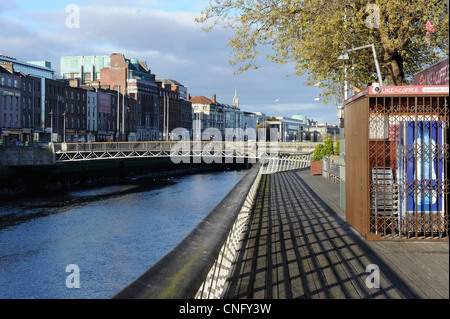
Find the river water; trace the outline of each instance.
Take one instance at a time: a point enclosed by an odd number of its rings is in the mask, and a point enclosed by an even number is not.
[[[166,254],[192,230],[225,196],[248,171],[218,172],[200,173],[161,180],[141,180],[119,185],[113,185],[49,196],[34,197],[12,202],[0,202],[0,299],[32,299],[98,299],[109,298],[128,284]],[[69,283],[79,283],[79,288],[75,288]],[[65,268],[69,265],[76,265],[76,271],[71,268]]]

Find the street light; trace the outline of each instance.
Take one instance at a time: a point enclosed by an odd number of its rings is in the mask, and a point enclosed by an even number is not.
[[[66,113],[64,110],[63,117],[63,142],[66,143]]]
[[[361,50],[367,48],[372,48],[372,50],[374,58],[378,80],[379,85],[382,85],[382,79],[379,65],[375,48],[374,44],[370,44],[368,45],[367,45],[343,51],[342,53],[344,53],[337,59],[340,60],[344,60],[344,61],[349,59],[349,57],[347,53],[354,51]],[[346,74],[346,67],[344,71]]]
[[[344,86],[344,100],[347,100],[348,98],[348,89],[347,72],[347,68],[345,62],[347,60],[349,60],[349,57],[347,53],[345,53],[340,56],[339,56],[338,60],[340,60],[344,61],[344,79],[345,77]]]
[[[53,140],[53,112],[51,109],[49,113],[50,115],[50,122],[51,126],[50,141],[52,144]]]

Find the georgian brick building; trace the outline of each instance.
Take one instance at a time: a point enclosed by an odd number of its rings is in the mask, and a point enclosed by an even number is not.
[[[102,86],[108,85],[111,90],[119,90],[121,94],[129,95],[136,102],[135,108],[136,138],[138,140],[157,140],[159,128],[158,125],[158,89],[155,80],[155,76],[148,67],[146,62],[135,59],[126,59],[123,54],[111,54],[111,66],[103,68],[100,72],[100,82]]]
[[[18,72],[14,72],[12,65],[3,64],[0,68],[0,118],[1,138],[4,143],[10,143],[18,141],[21,141],[22,129],[21,120],[22,114],[21,109],[21,101],[20,78]]]
[[[170,134],[174,129],[182,127],[182,101],[180,98],[179,86],[175,85],[168,84],[161,82],[157,82],[158,86],[159,102],[159,125],[163,140],[172,140],[174,137]]]

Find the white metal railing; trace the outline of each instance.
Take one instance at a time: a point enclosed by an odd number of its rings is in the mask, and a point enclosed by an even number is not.
[[[312,153],[304,154],[285,156],[271,157],[267,157],[264,165],[261,170],[262,170],[262,174],[271,174],[279,172],[300,169],[310,167],[311,163],[311,159]]]
[[[56,162],[75,161],[98,160],[125,158],[156,157],[176,157],[180,159],[184,157],[199,156],[207,157],[210,156],[242,158],[250,158],[273,157],[282,154],[302,154],[311,152],[312,143],[271,143],[246,141],[248,142],[196,141],[177,141],[171,142],[155,141],[153,142],[112,142],[90,143],[54,143],[53,147],[56,157]]]

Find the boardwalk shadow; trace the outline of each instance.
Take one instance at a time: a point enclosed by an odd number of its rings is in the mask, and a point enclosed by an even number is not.
[[[358,234],[321,199],[322,195],[315,192],[297,171],[265,175],[249,222],[234,269],[225,298],[240,298],[291,299],[296,298],[317,299],[329,299],[418,298],[413,289],[400,279],[392,268],[377,255]],[[380,271],[380,288],[368,288],[375,283],[376,273],[365,272],[369,265],[376,265]]]

